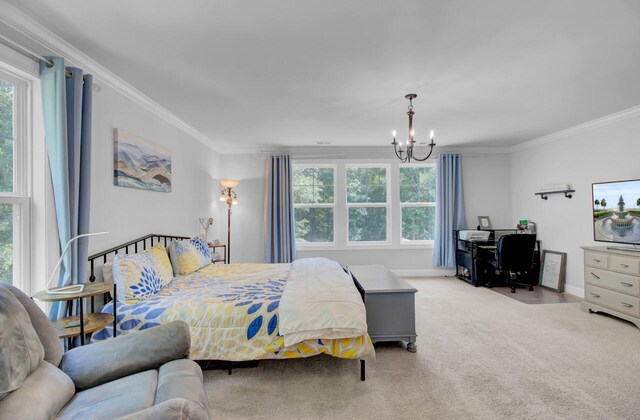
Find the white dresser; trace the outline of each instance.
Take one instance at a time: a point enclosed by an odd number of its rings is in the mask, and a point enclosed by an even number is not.
[[[604,247],[582,247],[584,254],[585,298],[583,309],[592,312],[604,312],[632,322],[640,329],[640,253],[631,251],[611,250]]]

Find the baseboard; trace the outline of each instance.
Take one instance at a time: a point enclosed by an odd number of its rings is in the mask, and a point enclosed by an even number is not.
[[[573,295],[582,298],[584,298],[584,289],[579,287],[565,285],[565,293]]]
[[[455,269],[419,269],[415,270],[395,269],[390,270],[395,274],[401,277],[441,277],[453,275],[455,274]]]

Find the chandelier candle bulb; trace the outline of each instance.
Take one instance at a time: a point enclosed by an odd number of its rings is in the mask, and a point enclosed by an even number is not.
[[[430,133],[430,139],[433,140],[434,138],[434,130],[431,130]]]

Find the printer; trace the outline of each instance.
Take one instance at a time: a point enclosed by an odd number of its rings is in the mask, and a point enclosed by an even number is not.
[[[490,231],[474,230],[463,230],[459,232],[459,240],[476,241],[487,241],[490,236]]]

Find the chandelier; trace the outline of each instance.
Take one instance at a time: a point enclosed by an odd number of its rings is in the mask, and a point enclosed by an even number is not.
[[[408,107],[409,127],[408,138],[405,148],[401,142],[396,141],[396,130],[392,131],[393,140],[392,144],[396,155],[403,163],[407,162],[410,163],[412,159],[418,161],[425,161],[430,157],[436,144],[434,142],[434,131],[430,130],[430,144],[428,144],[430,149],[428,155],[423,158],[414,157],[414,146],[416,142],[414,139],[415,132],[413,128],[413,118],[414,114],[412,101],[418,96],[414,93],[406,94],[404,99],[408,99],[410,103]]]

